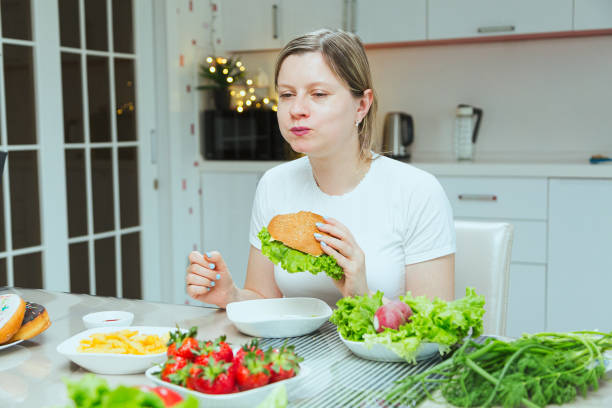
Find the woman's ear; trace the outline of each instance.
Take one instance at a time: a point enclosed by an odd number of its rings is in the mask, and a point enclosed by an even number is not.
[[[359,99],[359,103],[357,111],[358,116],[358,120],[360,123],[368,113],[373,101],[373,93],[372,89],[366,89],[363,94]]]

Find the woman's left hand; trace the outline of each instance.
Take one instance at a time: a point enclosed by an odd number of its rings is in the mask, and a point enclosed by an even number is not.
[[[322,250],[327,254],[333,257],[344,272],[344,276],[339,280],[333,280],[334,284],[338,287],[344,297],[358,295],[363,295],[369,292],[367,284],[365,261],[365,255],[346,226],[332,218],[326,218],[324,223],[317,223],[317,228],[330,236],[315,234],[315,238],[321,243]]]

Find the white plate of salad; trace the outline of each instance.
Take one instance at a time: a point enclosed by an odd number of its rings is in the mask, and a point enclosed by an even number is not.
[[[424,296],[414,297],[409,292],[398,300],[383,303],[383,293],[379,291],[373,295],[347,297],[337,301],[337,308],[329,319],[336,325],[341,339],[352,352],[362,358],[380,361],[406,361],[412,363],[430,357],[437,351],[443,354],[462,341],[467,335],[478,336],[482,333],[482,318],[484,314],[484,297],[475,293],[474,289],[467,287],[465,297],[449,302],[436,298],[433,301]]]

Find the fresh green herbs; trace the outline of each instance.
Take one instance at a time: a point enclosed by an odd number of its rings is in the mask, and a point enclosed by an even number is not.
[[[598,389],[598,380],[605,375],[603,352],[612,348],[612,333],[590,332],[573,332],[569,333],[542,333],[524,336],[510,343],[488,337],[482,345],[470,339],[447,360],[425,372],[403,378],[388,395],[389,402],[417,402],[417,390],[425,390],[429,398],[433,398],[430,392],[433,387],[440,386],[440,392],[446,401],[456,406],[467,407],[500,405],[504,407],[540,407],[550,404],[562,404],[573,400],[579,391],[584,396],[590,388]]]
[[[452,346],[461,342],[463,338],[470,334],[477,336],[482,333],[482,318],[485,312],[484,307],[484,297],[476,294],[473,288],[468,287],[464,298],[448,302],[435,297],[433,301],[424,296],[414,297],[409,293],[399,298],[404,302],[409,305],[413,313],[409,321],[401,326],[396,330],[388,328],[378,334],[374,328],[373,318],[376,311],[382,304],[382,293],[378,292],[371,297],[367,295],[342,298],[337,303],[337,308],[333,313],[329,321],[337,325],[338,330],[344,339],[355,341],[364,341],[366,345],[381,344],[410,362],[414,362],[420,347],[424,343],[437,343],[441,353],[447,352]]]
[[[262,244],[262,253],[272,261],[276,265],[280,264],[283,269],[290,273],[303,272],[307,271],[315,275],[322,271],[335,280],[341,279],[344,273],[343,269],[339,266],[334,258],[328,255],[315,256],[290,248],[278,241],[272,240],[267,228],[263,227],[258,236]]]

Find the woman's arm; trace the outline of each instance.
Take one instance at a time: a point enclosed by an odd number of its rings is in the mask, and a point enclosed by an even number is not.
[[[251,246],[247,270],[247,277],[244,289],[236,287],[230,272],[220,253],[214,250],[204,255],[193,251],[189,256],[190,265],[187,269],[186,281],[187,285],[187,293],[193,298],[202,302],[216,305],[224,309],[230,303],[245,300],[265,298],[283,297],[275,282],[273,264],[255,247]]]
[[[274,265],[269,259],[262,254],[260,250],[251,245],[247,269],[247,274],[244,289],[237,289],[242,292],[237,296],[241,300],[261,298],[279,298],[283,296],[275,281],[274,274]]]
[[[453,253],[445,256],[414,264],[406,265],[405,270],[406,276],[405,291],[411,291],[413,296],[417,296],[424,295],[431,299],[437,297],[449,301],[454,299],[454,263],[455,257]]]

